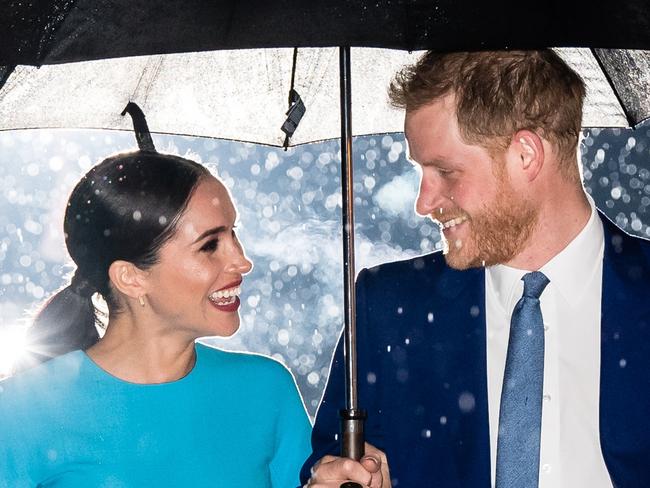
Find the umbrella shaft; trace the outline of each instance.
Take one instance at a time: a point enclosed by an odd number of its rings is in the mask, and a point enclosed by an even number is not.
[[[354,251],[354,212],[352,144],[350,48],[346,47],[339,48],[340,56],[341,137],[342,212],[343,236],[345,330],[344,338],[346,365],[346,408],[354,410],[358,409],[357,394],[357,367],[356,344],[355,309],[355,291],[354,282],[355,274]]]

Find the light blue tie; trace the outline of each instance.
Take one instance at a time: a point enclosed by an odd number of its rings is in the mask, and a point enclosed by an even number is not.
[[[540,441],[543,390],[544,350],[544,329],[539,298],[550,281],[542,272],[530,272],[523,276],[524,290],[522,298],[517,302],[512,315],[500,407],[496,470],[496,488],[534,488],[538,486]]]

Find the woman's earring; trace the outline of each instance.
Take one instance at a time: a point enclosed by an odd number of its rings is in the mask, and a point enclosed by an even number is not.
[[[141,306],[144,307],[145,305],[144,297],[143,296],[139,296],[138,299]]]

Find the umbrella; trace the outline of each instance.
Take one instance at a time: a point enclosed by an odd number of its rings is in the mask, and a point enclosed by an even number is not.
[[[236,125],[231,114],[241,112],[244,100],[256,97],[209,97],[219,102],[204,117],[196,107],[208,106],[202,98],[198,103],[166,85],[163,69],[175,53],[211,51],[217,49],[272,48],[345,46],[338,55],[340,84],[344,211],[345,283],[347,357],[352,359],[348,367],[348,418],[343,437],[360,440],[361,416],[356,406],[354,353],[353,236],[350,147],[353,130],[350,107],[351,67],[349,46],[382,47],[411,51],[417,49],[462,50],[496,48],[531,48],[545,46],[597,46],[601,48],[575,52],[575,57],[591,68],[601,88],[590,88],[590,100],[603,91],[613,95],[611,106],[598,102],[599,107],[618,107],[618,115],[600,115],[596,124],[587,119],[586,125],[633,125],[650,114],[644,95],[650,85],[647,74],[649,54],[604,48],[650,48],[650,13],[642,1],[630,1],[621,6],[600,2],[572,1],[562,3],[548,2],[527,6],[526,22],[522,22],[520,5],[513,2],[386,0],[371,2],[355,0],[302,2],[298,0],[221,2],[184,1],[157,1],[134,5],[126,1],[54,0],[39,3],[11,2],[0,46],[0,81],[5,85],[0,97],[2,120],[14,121],[5,127],[52,127],[55,122],[43,122],[51,115],[63,114],[73,107],[87,108],[84,97],[55,108],[34,98],[34,92],[44,93],[33,80],[43,75],[47,86],[53,86],[58,66],[40,68],[35,77],[23,65],[36,66],[154,54],[137,69],[125,66],[126,73],[137,75],[129,84],[118,80],[105,89],[110,92],[123,85],[129,99],[136,99],[149,114],[147,103],[162,107],[166,117],[194,120],[195,127],[166,129],[153,113],[149,123],[155,132],[194,133],[218,112],[226,117],[215,126],[229,128]],[[216,59],[223,54],[205,55],[205,70],[191,71],[200,84],[196,91],[202,96],[207,85],[266,86],[250,82],[250,75],[257,67],[268,74],[289,72],[277,80],[291,80],[289,87],[277,82],[293,116],[306,111],[304,123],[290,116],[283,126],[288,137],[299,123],[293,142],[304,132],[305,140],[335,137],[327,132],[309,136],[304,127],[311,115],[318,126],[332,101],[323,98],[321,111],[300,77],[300,68],[313,66],[294,55],[290,64],[278,60],[279,71],[253,57],[252,67],[247,68],[235,59],[236,67],[221,68]],[[64,85],[67,93],[80,94],[84,84],[97,91],[101,79],[113,79],[113,68],[99,65],[99,76],[87,70],[90,64],[81,65],[81,75],[62,67],[72,85]],[[155,81],[160,80],[163,91],[174,92],[182,108],[158,101]],[[256,104],[243,121],[245,126],[260,115],[278,112]],[[182,60],[175,70],[172,66],[171,79],[188,70],[182,66],[199,66],[196,60]],[[330,63],[317,63],[323,73],[335,72],[336,55],[329,54]],[[373,125],[356,133],[400,130],[399,126],[387,124],[383,130]],[[358,458],[362,447],[352,441],[343,453]],[[76,114],[75,120],[88,120],[86,127],[107,127],[102,123]],[[641,91],[629,89],[620,80],[631,77]],[[355,89],[355,94],[382,92],[371,87]],[[328,59],[327,51],[305,51],[309,55]],[[373,102],[360,103],[363,113],[372,113]],[[234,139],[252,138],[236,127]],[[275,134],[267,143],[276,144],[287,139]],[[116,120],[114,104],[104,115]],[[394,65],[380,68],[381,73],[394,73]],[[309,86],[321,86],[323,79],[315,77]],[[371,65],[376,64],[377,52],[370,50]],[[235,71],[243,74],[243,81],[232,76]],[[40,122],[29,122],[29,116],[40,118]],[[230,100],[235,106],[224,106],[223,100]],[[371,115],[371,120],[381,120],[384,116]],[[399,114],[385,119],[399,120]],[[288,50],[278,56],[291,56]]]
[[[284,145],[285,133],[281,130],[288,106],[287,98],[292,86],[293,49],[223,51],[131,57],[56,65],[16,67],[0,92],[0,129],[33,128],[97,128],[129,130],[129,121],[119,115],[119,110],[130,101],[138,103],[146,114],[151,128],[158,133],[181,134],[229,139],[280,146]],[[650,100],[644,96],[650,86],[650,56],[644,51],[573,49],[557,50],[587,81],[589,94],[583,123],[584,127],[615,127],[635,125],[650,115]],[[290,141],[294,145],[338,137],[340,133],[339,113],[335,108],[339,103],[339,62],[337,48],[305,48],[297,50],[293,86],[307,109]],[[402,131],[403,114],[390,108],[387,102],[386,89],[392,75],[405,64],[413,62],[420,53],[372,48],[352,48],[351,78],[354,101],[353,135],[360,135]]]
[[[420,49],[465,50],[512,47],[525,48],[556,46],[641,49],[650,47],[650,12],[644,0],[630,0],[619,5],[599,0],[546,1],[527,6],[526,21],[522,22],[520,8],[511,0],[488,2],[476,0],[316,0],[234,1],[176,0],[135,3],[124,0],[49,0],[41,2],[10,1],[0,25],[0,89],[0,128],[67,127],[128,129],[128,123],[115,112],[132,99],[144,109],[154,132],[217,137],[282,146],[286,137],[281,130],[293,85],[308,109],[290,142],[296,144],[340,136],[338,112],[330,108],[339,104],[338,46],[385,48],[412,51]],[[596,83],[587,106],[608,107],[585,117],[585,127],[635,125],[650,114],[647,100],[633,93],[647,93],[647,54],[593,49],[567,55],[576,60],[587,81]],[[372,49],[351,53],[355,114],[352,131],[355,135],[400,131],[402,117],[395,111],[386,112],[385,87],[392,73],[414,58],[403,53]],[[70,66],[55,65],[90,60],[106,60]],[[251,52],[218,52],[214,50],[265,49]],[[602,96],[613,100],[612,106],[604,105]],[[630,77],[638,87],[628,91]],[[291,62],[295,47],[302,48]]]

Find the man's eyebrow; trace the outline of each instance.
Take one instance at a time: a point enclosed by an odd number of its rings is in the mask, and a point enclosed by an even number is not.
[[[222,226],[215,227],[207,230],[200,235],[193,243],[196,243],[211,235],[221,233],[227,230],[227,227],[222,225]]]
[[[436,159],[426,160],[421,162],[411,158],[409,160],[412,164],[416,164],[423,167],[433,166],[436,167],[442,167],[450,165],[449,161],[442,160],[440,159]]]
[[[428,166],[445,167],[452,167],[457,166],[455,159],[445,159],[435,158],[426,162],[422,164]]]

